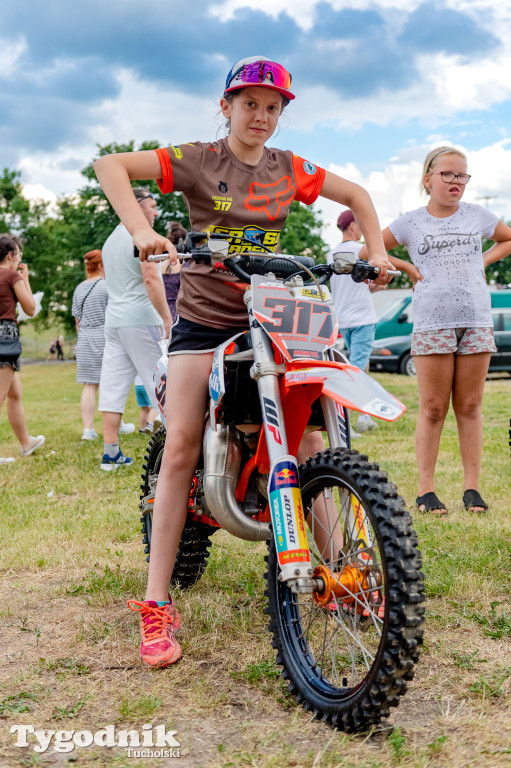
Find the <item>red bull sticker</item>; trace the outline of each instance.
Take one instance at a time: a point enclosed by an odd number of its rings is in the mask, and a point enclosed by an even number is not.
[[[275,475],[275,482],[276,486],[282,486],[297,485],[297,478],[296,473],[292,470],[287,468],[282,470]]]
[[[298,486],[298,478],[297,467],[294,462],[287,460],[281,460],[275,464],[271,475],[269,487],[270,493],[277,488],[292,487]]]

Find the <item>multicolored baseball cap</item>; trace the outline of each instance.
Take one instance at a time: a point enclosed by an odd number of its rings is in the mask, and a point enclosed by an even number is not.
[[[260,86],[269,88],[280,93],[291,101],[295,96],[289,89],[291,85],[292,76],[282,65],[272,61],[263,56],[246,57],[235,63],[227,76],[224,94],[243,88],[253,86]]]

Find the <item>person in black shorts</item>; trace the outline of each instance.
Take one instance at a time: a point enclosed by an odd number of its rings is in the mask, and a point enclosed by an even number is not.
[[[102,156],[94,165],[100,183],[138,248],[142,262],[151,254],[170,253],[173,264],[178,258],[171,240],[157,235],[148,225],[132,198],[130,179],[156,179],[163,192],[181,191],[188,206],[192,231],[221,232],[230,237],[231,254],[244,246],[238,236],[248,230],[275,251],[293,199],[312,204],[320,194],[353,210],[367,243],[370,263],[381,268],[381,279],[384,283],[389,264],[375,210],[366,190],[341,178],[288,151],[265,147],[275,130],[283,110],[295,96],[291,90],[291,75],[281,64],[256,55],[237,62],[229,72],[220,105],[230,133],[221,141],[185,143],[165,149]],[[181,648],[175,636],[181,620],[168,592],[175,556],[186,517],[191,481],[200,452],[213,348],[248,325],[243,296],[245,286],[221,264],[199,265],[193,263],[181,272],[181,286],[177,303],[178,321],[172,330],[167,378],[167,436],[156,492],[146,601],[131,601],[130,607],[141,612],[141,659],[152,668],[170,665],[181,656]],[[304,437],[298,456],[299,462],[323,447],[321,432],[312,433]]]

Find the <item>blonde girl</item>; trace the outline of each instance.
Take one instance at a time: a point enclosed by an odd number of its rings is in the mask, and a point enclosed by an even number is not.
[[[465,154],[453,147],[441,146],[428,153],[423,168],[421,188],[429,198],[427,205],[398,217],[382,232],[386,250],[405,243],[413,264],[391,257],[392,264],[408,274],[414,286],[413,301],[414,324],[411,350],[416,367],[419,397],[419,411],[416,428],[416,452],[419,480],[416,503],[420,511],[441,515],[447,514],[446,506],[435,494],[434,474],[442,430],[451,398],[456,419],[464,476],[463,504],[467,510],[482,513],[488,508],[480,493],[479,480],[483,438],[482,417],[482,397],[491,354],[495,349],[490,297],[485,277],[485,267],[511,254],[511,229],[483,206],[460,202],[470,178]],[[496,243],[483,254],[482,238],[490,238]]]

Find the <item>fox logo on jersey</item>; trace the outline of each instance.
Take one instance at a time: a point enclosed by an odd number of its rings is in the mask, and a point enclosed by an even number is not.
[[[252,212],[265,211],[270,220],[276,219],[280,212],[281,208],[289,206],[294,198],[296,193],[296,188],[292,185],[290,176],[284,176],[277,182],[273,184],[262,184],[254,182],[250,185],[249,194],[245,201],[245,207]]]

